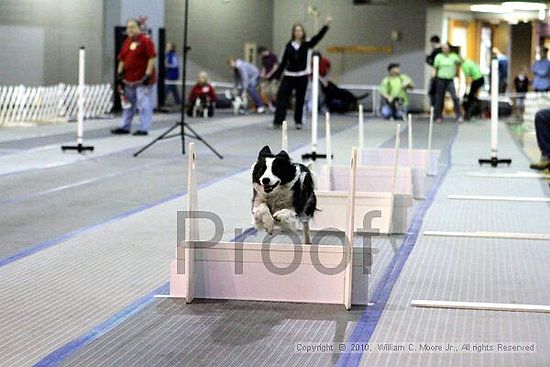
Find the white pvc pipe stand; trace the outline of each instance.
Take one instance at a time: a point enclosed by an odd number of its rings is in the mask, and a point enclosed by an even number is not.
[[[429,131],[428,138],[428,155],[430,155],[432,147],[432,135],[433,131],[434,113],[434,108],[432,105],[430,108]]]
[[[84,102],[85,80],[85,48],[81,47],[79,51],[79,74],[78,97],[78,102],[77,125],[77,144],[82,146],[83,140],[83,133],[84,109]]]
[[[358,119],[359,127],[358,125],[359,137],[359,149],[363,149],[364,147],[364,118],[363,105],[359,103],[358,109],[359,107],[359,115]]]
[[[332,152],[331,133],[330,113],[326,112],[325,115],[325,120],[326,136],[325,140],[326,148],[326,161],[329,168],[332,164]],[[330,172],[329,175],[330,177]]]
[[[311,147],[312,153],[316,153],[317,149],[317,140],[318,134],[317,130],[318,124],[318,107],[319,85],[319,57],[314,55],[313,60],[313,68],[312,91],[312,112],[311,143]]]
[[[491,75],[491,157],[496,158],[498,154],[498,93],[499,83],[498,60],[493,58],[491,68],[492,66]]]
[[[392,187],[390,207],[390,211],[389,220],[390,220],[389,233],[393,233],[393,217],[397,184],[397,174],[399,163],[400,138],[401,124],[398,123],[396,127],[395,139],[394,156],[393,168]]]
[[[282,135],[281,150],[288,152],[288,124],[286,120],[282,122]]]

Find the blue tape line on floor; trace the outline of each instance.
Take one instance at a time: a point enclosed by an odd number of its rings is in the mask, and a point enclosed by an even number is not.
[[[64,360],[78,351],[112,330],[123,322],[136,314],[152,303],[156,295],[165,294],[169,294],[169,281],[158,288],[134,302],[104,322],[96,326],[85,334],[57,349],[35,364],[36,367],[57,366]],[[257,232],[255,228],[248,228],[230,242],[236,242],[243,241],[249,236],[253,235]]]
[[[0,267],[4,266],[48,248],[54,246],[74,237],[79,234],[99,227],[110,223],[117,220],[122,219],[131,215],[156,206],[185,195],[187,191],[183,191],[169,196],[151,204],[147,204],[142,206],[120,214],[101,222],[88,226],[82,227],[76,230],[64,234],[58,237],[43,242],[24,249],[17,252],[0,260]],[[207,187],[220,181],[239,174],[248,170],[250,168],[244,168],[237,172],[226,175],[210,181],[203,184],[198,187],[199,189]],[[309,143],[298,146],[291,152],[296,151],[304,147],[309,145]],[[343,132],[354,127],[355,125],[342,129],[338,133]],[[134,147],[126,150],[136,149]]]
[[[432,204],[439,188],[444,180],[451,165],[451,150],[459,129],[456,128],[447,149],[447,163],[441,173],[437,178],[427,196],[415,213],[410,226],[401,246],[388,266],[387,270],[374,292],[371,301],[374,305],[368,306],[362,314],[355,327],[348,341],[351,343],[368,343],[378,323],[397,280],[411,252],[415,245],[422,226],[425,214]],[[354,367],[358,366],[363,355],[362,353],[342,353],[337,363],[337,367]]]
[[[46,367],[57,366],[65,359],[81,348],[97,339],[111,330],[143,309],[153,302],[155,295],[160,294],[167,294],[169,291],[169,283],[167,282],[150,293],[142,297],[125,308],[104,322],[95,327],[87,333],[76,339],[68,343],[51,353],[33,366],[38,367]]]
[[[184,191],[179,193],[173,194],[153,203],[147,204],[123,213],[117,215],[104,221],[72,231],[55,238],[24,249],[12,255],[2,259],[0,259],[0,267],[4,266],[48,248],[56,245],[76,236],[81,233],[88,231],[127,217],[178,198],[185,195],[187,191]],[[248,170],[250,168],[246,168],[234,173],[229,174],[204,183],[197,188],[201,189],[207,187],[223,180],[239,174]]]

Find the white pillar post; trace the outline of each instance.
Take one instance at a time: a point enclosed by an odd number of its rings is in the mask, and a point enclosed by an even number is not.
[[[325,116],[325,120],[326,136],[325,140],[326,148],[326,161],[329,168],[332,164],[332,157],[331,134],[330,113],[326,111]]]
[[[85,110],[84,112],[84,108],[85,100],[84,102],[85,82],[85,48],[86,47],[82,46],[79,51],[79,74],[78,83],[79,81],[78,90],[78,102],[77,125],[77,144],[82,146],[83,140],[83,125]]]
[[[358,119],[359,127],[358,125],[359,141],[359,149],[363,149],[364,147],[364,116],[363,105],[359,103],[359,115]]]
[[[311,140],[311,149],[313,154],[315,154],[317,150],[317,141],[318,113],[318,106],[319,84],[319,57],[314,55],[313,60],[312,97],[312,125],[311,129],[312,133]]]
[[[491,157],[496,159],[498,152],[498,93],[499,81],[498,62],[497,58],[492,60],[491,79]]]

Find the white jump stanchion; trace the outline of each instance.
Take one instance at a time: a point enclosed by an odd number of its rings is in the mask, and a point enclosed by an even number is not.
[[[412,114],[409,113],[408,116],[408,150],[411,151],[412,151],[413,147],[413,143],[412,126]]]
[[[431,154],[432,146],[433,124],[434,120],[434,107],[432,106],[431,105],[430,110],[429,126],[428,141],[428,149],[427,147],[428,152],[428,156],[432,155]]]
[[[349,180],[348,206],[346,229],[346,238],[344,252],[347,256],[347,260],[345,272],[344,295],[344,306],[349,310],[352,304],[352,287],[354,240],[355,212],[356,190],[357,162],[358,154],[358,150],[355,146],[352,151]]]
[[[313,60],[313,66],[312,89],[312,107],[311,130],[311,152],[302,155],[302,159],[309,159],[314,161],[319,158],[326,158],[326,154],[318,154],[317,151],[318,127],[318,107],[319,85],[319,57],[314,55]]]
[[[389,219],[390,217],[390,223],[389,234],[393,233],[394,229],[394,220],[393,216],[394,210],[397,187],[397,176],[399,164],[400,137],[400,133],[401,125],[398,123],[396,127],[395,145],[394,149],[395,149],[394,155],[393,170],[392,185],[390,210]],[[410,129],[410,123],[409,126]]]
[[[480,165],[489,164],[493,167],[496,167],[503,162],[509,166],[513,160],[509,159],[499,159],[498,156],[498,93],[499,83],[498,60],[493,58],[491,68],[491,159],[479,159],[478,161]]]
[[[363,149],[364,147],[364,116],[363,105],[359,103],[358,110],[359,115],[358,117],[358,121],[359,127],[358,125],[359,141],[359,149]]]
[[[282,135],[281,150],[288,152],[288,124],[286,120],[282,122]]]
[[[407,116],[408,130],[408,163],[413,162],[413,141],[412,120],[412,114],[409,113]],[[428,163],[429,165],[429,160],[430,158],[428,154],[427,159],[428,159]]]
[[[432,105],[430,108],[429,125],[428,136],[428,140],[427,153],[425,157],[426,161],[426,167],[429,167],[432,157],[432,144],[433,128],[434,112],[434,108]],[[429,172],[426,172],[427,176],[429,176]]]
[[[95,147],[91,146],[83,146],[83,126],[85,111],[85,48],[86,47],[82,46],[79,51],[79,74],[78,97],[78,102],[77,125],[77,142],[76,146],[67,146],[65,145],[61,147],[62,151],[69,150],[75,150],[81,153],[87,151],[93,151]]]
[[[326,136],[325,140],[326,144],[326,153],[327,157],[326,159],[328,167],[332,165],[332,151],[331,132],[330,113],[326,111],[325,116],[325,128]]]

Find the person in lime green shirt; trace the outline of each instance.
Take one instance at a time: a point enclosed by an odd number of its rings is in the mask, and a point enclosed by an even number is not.
[[[435,118],[437,123],[442,123],[442,116],[443,106],[446,90],[450,93],[453,101],[454,109],[456,116],[457,122],[461,122],[463,119],[458,97],[457,96],[454,84],[454,79],[457,75],[458,66],[459,66],[462,60],[457,54],[451,51],[451,47],[448,43],[442,44],[442,52],[437,55],[434,60],[434,64],[436,80],[436,93],[434,111]]]
[[[413,88],[413,83],[410,77],[400,72],[400,65],[396,63],[390,63],[387,68],[389,75],[382,80],[380,87],[380,93],[382,97],[382,103],[380,111],[382,116],[387,119],[393,118],[396,119],[401,119],[408,114],[409,99],[407,91]],[[402,112],[400,111],[399,106],[402,105]]]
[[[465,111],[465,117],[467,120],[472,116],[481,114],[481,109],[479,101],[477,97],[478,92],[480,88],[484,85],[484,78],[482,73],[478,64],[473,61],[469,59],[463,59],[461,65],[463,73],[469,83],[469,92],[463,104]]]

